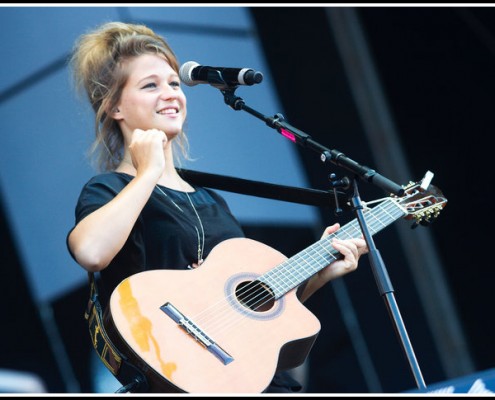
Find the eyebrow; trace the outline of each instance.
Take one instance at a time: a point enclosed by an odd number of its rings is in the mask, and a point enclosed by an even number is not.
[[[160,79],[160,76],[156,74],[152,74],[140,79],[137,83],[137,85],[139,85],[144,81],[145,81],[149,79]],[[179,79],[179,75],[175,72],[170,75],[173,78]]]
[[[142,83],[144,81],[151,79],[155,79],[160,78],[157,76],[159,75],[153,74],[146,76],[137,81],[137,83],[138,85]]]

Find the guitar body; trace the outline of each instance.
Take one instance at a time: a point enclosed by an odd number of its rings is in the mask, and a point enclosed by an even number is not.
[[[133,275],[122,282],[112,294],[106,316],[105,328],[122,353],[137,365],[146,367],[144,372],[148,375],[151,392],[227,393],[260,393],[266,389],[277,370],[292,368],[303,363],[321,328],[317,318],[297,300],[295,289],[290,290],[278,300],[274,300],[255,310],[241,295],[247,284],[287,259],[284,255],[270,247],[251,239],[237,238],[224,241],[215,247],[201,266],[192,270],[152,270]],[[263,286],[265,296],[271,290]],[[188,330],[182,325],[186,318]]]
[[[345,239],[363,237],[359,222],[355,219],[289,259],[279,252],[257,241],[243,238],[229,239],[217,245],[199,268],[191,270],[153,270],[135,274],[121,282],[113,292],[104,317],[105,330],[113,343],[128,359],[131,364],[139,368],[146,376],[150,392],[229,393],[259,393],[267,389],[276,371],[296,367],[305,360],[320,330],[319,320],[301,304],[296,295],[296,287],[342,255],[330,245],[334,237]],[[432,175],[429,171],[420,184],[412,183],[406,187],[402,198],[392,197],[383,201],[376,207],[365,210],[364,214],[370,233],[375,234],[401,217],[414,218],[417,224],[428,224],[436,217],[447,201],[441,192],[430,183]]]

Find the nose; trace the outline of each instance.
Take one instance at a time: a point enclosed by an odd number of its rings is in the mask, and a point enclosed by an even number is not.
[[[180,91],[178,90],[174,87],[168,84],[164,84],[161,91],[160,98],[163,100],[174,100],[178,98],[179,96]]]

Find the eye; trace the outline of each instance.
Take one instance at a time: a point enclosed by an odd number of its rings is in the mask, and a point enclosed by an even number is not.
[[[177,87],[176,88],[180,87],[180,81],[171,81],[169,85],[173,87]]]
[[[143,89],[152,88],[156,88],[156,84],[153,82],[149,82],[151,83],[148,83],[141,88]]]

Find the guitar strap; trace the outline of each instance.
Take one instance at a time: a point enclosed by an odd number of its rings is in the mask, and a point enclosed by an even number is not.
[[[90,336],[93,346],[101,360],[107,368],[117,379],[120,383],[129,382],[118,391],[126,390],[124,391],[142,392],[146,391],[147,385],[147,380],[142,372],[127,360],[127,359],[113,344],[106,332],[103,323],[103,308],[100,302],[96,274],[89,272],[88,274],[90,290],[89,300],[87,306],[84,316],[88,323]]]
[[[347,197],[343,192],[337,191],[334,194],[333,190],[327,191],[315,189],[302,188],[249,180],[230,176],[208,173],[185,169],[179,169],[178,171],[181,176],[191,183],[216,189],[243,194],[289,202],[325,207],[337,207],[336,198],[339,202],[338,206],[344,210],[351,209],[347,201]]]
[[[335,206],[337,196],[342,198],[340,207],[346,207],[347,203],[343,194],[338,192],[307,189],[248,180],[239,178],[184,169],[177,170],[182,177],[191,183],[201,186],[260,197],[303,204],[321,206]],[[106,332],[103,323],[103,309],[100,299],[97,280],[100,274],[88,272],[90,290],[89,301],[84,316],[88,322],[89,332],[93,346],[103,363],[120,383],[129,382],[118,391],[127,391],[131,389],[135,392],[145,392],[147,387],[146,377],[138,368],[131,364],[112,342]]]

